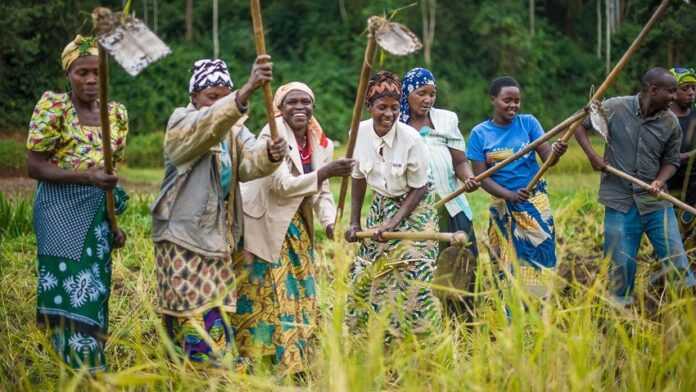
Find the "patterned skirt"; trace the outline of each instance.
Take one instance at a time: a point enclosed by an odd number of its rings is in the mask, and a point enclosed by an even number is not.
[[[243,357],[259,359],[268,358],[280,374],[292,374],[304,371],[315,335],[317,314],[314,257],[311,241],[304,219],[298,210],[288,228],[282,248],[280,258],[271,262],[256,257],[244,259],[235,265],[235,270],[238,280],[238,290],[237,311],[231,318],[238,350]]]
[[[362,242],[350,271],[352,291],[348,298],[347,321],[350,328],[364,328],[372,312],[386,312],[389,320],[387,336],[399,338],[409,334],[424,334],[437,329],[441,324],[441,305],[428,284],[432,281],[438,250],[438,243],[434,241],[406,241],[392,240],[383,243],[368,239]],[[396,231],[438,231],[437,217],[433,205],[433,195],[429,192],[425,199],[415,208],[407,218],[401,221]],[[380,225],[398,212],[405,198],[390,198],[375,193],[367,218],[366,224],[368,228]]]
[[[545,181],[540,181],[528,201],[516,203],[509,202],[501,199],[495,199],[489,208],[491,217],[488,231],[491,250],[491,259],[497,262],[500,268],[513,274],[518,280],[530,293],[539,297],[545,297],[549,292],[551,281],[551,274],[556,265],[555,240],[554,224]],[[517,259],[517,263],[512,262]]]
[[[40,182],[37,189],[34,207],[34,226],[37,240],[38,254],[37,321],[40,325],[49,329],[53,347],[66,364],[74,368],[85,367],[91,372],[105,369],[104,343],[108,332],[108,305],[111,281],[111,255],[113,239],[106,213],[104,191],[94,186]],[[117,214],[125,210],[127,197],[124,191],[117,187],[114,192]]]

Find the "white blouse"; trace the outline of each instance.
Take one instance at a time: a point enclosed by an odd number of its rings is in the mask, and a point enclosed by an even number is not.
[[[426,185],[428,180],[428,157],[427,148],[417,131],[409,125],[397,121],[385,136],[379,137],[373,129],[373,119],[360,122],[354,155],[354,157],[358,163],[354,166],[352,177],[356,179],[366,179],[368,185],[380,194],[389,197],[398,197],[408,193],[411,189],[420,188]]]

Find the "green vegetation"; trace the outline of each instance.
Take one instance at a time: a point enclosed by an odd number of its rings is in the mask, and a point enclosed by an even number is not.
[[[478,274],[478,288],[474,294],[475,316],[470,322],[451,321],[435,335],[383,347],[384,320],[375,320],[367,334],[354,334],[341,324],[345,311],[346,271],[356,247],[322,240],[317,253],[320,275],[321,315],[317,350],[307,388],[313,390],[567,390],[689,390],[696,373],[692,360],[696,352],[696,317],[692,295],[674,301],[668,290],[658,311],[654,311],[655,296],[646,287],[647,263],[642,263],[637,294],[639,306],[625,310],[614,309],[605,298],[606,263],[601,256],[601,208],[596,201],[596,175],[579,176],[570,181],[566,175],[549,177],[552,203],[555,207],[561,265],[558,291],[544,304],[525,296],[515,285],[499,292],[495,287],[492,268],[484,252]],[[17,200],[11,202],[12,216],[24,216],[24,222],[0,241],[0,348],[0,378],[8,390],[109,390],[113,388],[132,390],[216,390],[226,388],[245,390],[276,390],[290,381],[276,379],[268,374],[242,375],[220,369],[207,371],[193,368],[189,363],[167,359],[172,347],[153,308],[156,288],[148,208],[152,194],[133,194],[130,207],[120,222],[130,235],[127,246],[115,254],[112,297],[110,302],[111,320],[107,354],[112,372],[92,379],[64,368],[50,349],[45,335],[34,326],[35,241],[28,222],[30,211]],[[477,191],[471,198],[477,212],[477,233],[484,246],[486,194]],[[562,279],[588,271],[598,278],[583,282]],[[5,204],[0,201],[0,228],[8,224]],[[512,321],[507,323],[503,311],[505,303],[511,307]],[[640,258],[645,260],[651,250],[643,247]]]
[[[534,35],[530,34],[527,1],[511,0],[491,1],[471,0],[439,2],[435,11],[435,34],[431,49],[432,69],[439,82],[439,105],[458,112],[464,133],[489,115],[489,104],[485,93],[488,82],[497,75],[511,74],[521,82],[524,90],[524,111],[537,115],[545,127],[549,128],[585,104],[592,86],[596,86],[604,79],[605,59],[597,56],[597,33],[596,0],[537,1]],[[411,4],[410,0],[292,0],[269,0],[263,2],[264,22],[269,53],[274,57],[275,85],[292,80],[304,80],[315,90],[317,97],[317,114],[330,138],[344,140],[349,123],[365,41],[364,31],[368,15],[381,15]],[[66,83],[59,61],[62,48],[76,33],[89,33],[91,26],[89,12],[98,4],[120,9],[123,1],[80,1],[56,0],[49,2],[10,0],[4,2],[0,20],[4,35],[0,50],[0,130],[25,129],[34,105],[45,89],[65,91]],[[191,42],[185,39],[185,1],[158,1],[157,32],[173,50],[172,55],[147,69],[134,80],[111,62],[111,96],[128,107],[132,135],[162,130],[174,108],[188,104],[187,90],[190,68],[194,60],[213,56],[211,32],[212,0],[193,1]],[[633,93],[639,77],[650,66],[693,65],[696,61],[691,48],[696,31],[696,8],[675,0],[667,14],[659,23],[624,71],[609,95]],[[234,80],[238,86],[246,80],[255,51],[251,33],[248,0],[219,1],[220,57],[228,62]],[[611,61],[615,62],[626,49],[655,8],[657,2],[649,0],[622,1],[616,30],[611,39]],[[402,74],[412,67],[425,65],[423,51],[405,58],[379,55],[377,65]],[[400,9],[395,18],[421,36],[423,31],[422,2],[415,2],[416,6]],[[249,128],[256,131],[263,125],[261,94],[255,94]],[[140,18],[144,18],[144,7],[148,6],[148,23],[154,30],[153,1],[135,1],[132,8]]]
[[[18,173],[24,170],[26,166],[26,151],[23,144],[13,139],[0,139],[0,170],[6,170]]]
[[[134,167],[163,167],[163,149],[164,136],[163,132],[152,132],[145,134],[137,134],[130,136],[127,140],[126,160],[128,165]]]

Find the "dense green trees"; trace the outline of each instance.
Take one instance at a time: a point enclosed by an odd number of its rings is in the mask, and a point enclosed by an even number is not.
[[[485,118],[490,108],[484,91],[489,80],[496,75],[511,74],[521,81],[525,96],[524,111],[535,113],[547,127],[580,107],[589,96],[591,85],[601,83],[605,70],[605,58],[598,57],[598,31],[597,7],[605,4],[605,0],[535,0],[534,5],[534,35],[530,34],[530,4],[525,0],[428,1],[427,7],[418,5],[399,10],[395,18],[409,27],[420,36],[423,32],[424,12],[429,12],[435,4],[435,28],[431,50],[432,66],[440,87],[439,105],[459,112],[463,131]],[[303,79],[317,92],[317,114],[329,135],[342,140],[347,129],[365,42],[364,29],[368,15],[388,13],[409,4],[409,0],[263,0],[268,50],[275,57],[276,83]],[[123,1],[63,0],[42,1],[6,0],[0,17],[3,33],[0,52],[0,130],[21,130],[26,128],[33,106],[44,89],[64,90],[66,86],[59,62],[61,49],[76,32],[88,33],[91,28],[89,13],[96,4],[103,4],[119,10]],[[147,9],[149,26],[154,26],[156,4],[158,34],[173,48],[173,55],[147,69],[135,80],[113,65],[111,79],[112,97],[128,106],[133,134],[162,129],[173,108],[188,103],[187,88],[190,67],[195,59],[212,56],[212,0],[193,1],[191,20],[191,41],[186,40],[186,0],[169,1],[133,0],[133,9],[141,18]],[[624,72],[611,94],[631,93],[636,89],[638,76],[651,65],[672,66],[671,62],[695,65],[694,40],[696,33],[696,7],[677,0]],[[219,2],[220,50],[238,84],[246,79],[249,65],[255,55],[250,26],[247,0]],[[641,0],[611,0],[617,7],[615,31],[611,39],[611,61],[618,59],[650,15],[659,1]],[[379,55],[379,66],[402,73],[411,67],[424,64],[423,52],[405,59]],[[252,129],[262,125],[260,95],[255,97]]]

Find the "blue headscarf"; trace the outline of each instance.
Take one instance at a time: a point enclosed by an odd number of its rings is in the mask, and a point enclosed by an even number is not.
[[[408,96],[417,89],[425,85],[431,85],[435,86],[435,79],[432,73],[428,69],[417,67],[407,72],[402,79],[402,91],[400,105],[400,121],[404,123],[408,123],[410,116],[410,107],[408,103]]]

